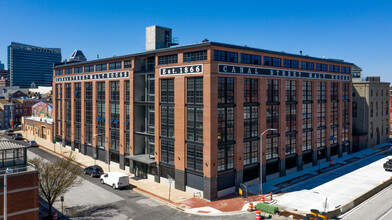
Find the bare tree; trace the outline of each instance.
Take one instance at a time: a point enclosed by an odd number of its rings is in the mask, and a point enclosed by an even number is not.
[[[59,159],[55,162],[47,162],[40,158],[35,158],[28,161],[35,165],[39,173],[39,179],[40,193],[43,197],[49,204],[49,218],[52,214],[52,207],[55,201],[59,196],[63,195],[73,187],[78,185],[81,183],[81,179],[77,177],[82,173],[82,169],[72,163],[75,161],[75,157],[72,153],[64,159]]]

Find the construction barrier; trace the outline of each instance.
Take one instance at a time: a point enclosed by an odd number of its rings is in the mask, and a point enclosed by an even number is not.
[[[271,202],[273,199],[273,194],[274,193],[270,192],[270,196]]]
[[[260,211],[256,211],[256,220],[261,220],[261,212]]]
[[[58,219],[58,215],[57,212],[53,212],[52,214],[52,218],[53,220],[57,220]]]
[[[306,217],[309,219],[315,219],[315,216],[312,214],[306,214]]]
[[[263,196],[261,196],[260,201],[261,203],[265,203],[265,197]]]
[[[327,220],[327,213],[325,212],[320,212],[318,216],[322,218],[323,220]]]
[[[314,215],[316,218],[319,214],[319,210],[315,209],[311,209],[310,211],[312,215]]]
[[[254,211],[253,203],[251,202],[250,201],[248,210],[249,212]]]

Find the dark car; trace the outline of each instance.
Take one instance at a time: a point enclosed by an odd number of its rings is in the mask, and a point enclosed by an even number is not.
[[[23,135],[19,133],[17,133],[13,135],[12,139],[17,140],[23,140]]]
[[[30,147],[38,147],[38,144],[33,140],[28,140],[27,142]]]
[[[387,171],[392,171],[392,159],[388,160],[385,164],[384,162],[383,168]]]
[[[98,178],[101,174],[105,174],[104,173],[103,169],[99,166],[97,165],[93,165],[95,166],[90,166],[85,168],[84,170],[84,174],[88,174],[92,177],[98,176]]]
[[[14,131],[11,129],[9,130],[7,130],[6,133],[8,136],[14,135]]]

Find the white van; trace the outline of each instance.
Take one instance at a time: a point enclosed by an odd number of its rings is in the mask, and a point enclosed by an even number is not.
[[[100,181],[103,185],[104,183],[113,187],[113,189],[116,189],[129,186],[129,176],[120,172],[114,171],[113,172],[109,172],[100,176]]]

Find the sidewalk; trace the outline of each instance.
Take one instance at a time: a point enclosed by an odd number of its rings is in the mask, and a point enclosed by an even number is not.
[[[297,193],[294,197],[303,199],[314,195],[309,195],[308,190],[303,191],[304,185],[308,184],[310,188],[324,186],[329,189],[328,182],[323,181],[323,176],[333,176],[334,171],[342,170],[350,164],[359,162],[388,148],[389,144],[384,144],[372,149],[368,149],[333,160],[332,166],[330,161],[326,162],[320,164],[320,174],[318,171],[318,166],[313,166],[298,172],[292,173],[282,177],[271,180],[263,184],[263,192],[274,192],[273,199],[277,206],[286,207],[291,210],[296,209],[304,213],[307,212],[309,205],[304,205],[303,209],[299,209],[291,204],[299,204],[298,199],[293,199],[293,193]],[[138,192],[161,201],[172,207],[177,208],[191,214],[206,215],[227,215],[242,212],[246,212],[249,202],[254,202],[255,206],[259,201],[261,196],[248,197],[248,201],[241,197],[233,195],[212,202],[196,197],[190,193],[181,191],[176,189],[172,186],[169,201],[169,186],[146,179],[135,178],[133,174],[119,168],[117,164],[112,163],[110,167],[110,171],[118,171],[126,174],[130,176],[130,184],[134,191]],[[54,154],[61,156],[67,155],[72,151],[76,156],[76,160],[79,165],[84,167],[96,164],[100,166],[107,172],[107,164],[103,162],[73,151],[69,148],[65,147],[61,147],[59,143],[55,144],[40,138],[34,138],[40,147]],[[369,187],[360,189],[358,193],[363,193],[374,184],[370,184]],[[31,135],[27,136],[23,131],[24,137],[34,139]],[[266,201],[270,201],[269,194],[266,194]],[[310,200],[313,204],[315,202]]]

